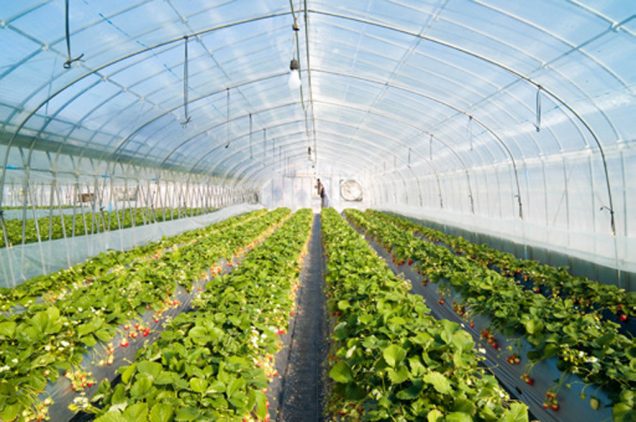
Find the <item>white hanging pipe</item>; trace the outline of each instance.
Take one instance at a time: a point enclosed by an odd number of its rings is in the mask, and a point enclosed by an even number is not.
[[[191,118],[188,111],[188,96],[189,74],[189,69],[188,46],[188,41],[189,37],[186,35],[184,38],[184,63],[183,86],[183,92],[184,120],[182,123],[182,127],[186,127],[189,122],[190,122]]]
[[[227,149],[230,145],[230,89],[229,86],[226,90],[226,143],[225,148]]]
[[[253,122],[252,115],[250,112],[249,117],[249,147],[250,159],[253,159],[253,136],[252,138],[253,132]]]
[[[67,59],[62,66],[66,69],[70,69],[73,62],[79,61],[83,58],[84,54],[83,53],[76,58],[72,58],[71,50],[70,33],[70,6],[69,4],[70,0],[65,0],[65,32],[67,52]]]
[[[541,106],[541,92],[542,88],[541,85],[537,85],[536,98],[535,102],[536,110],[536,122],[535,127],[537,132],[540,132],[541,128],[541,113],[542,115]]]

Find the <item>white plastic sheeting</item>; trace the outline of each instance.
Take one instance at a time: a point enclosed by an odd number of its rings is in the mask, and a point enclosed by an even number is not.
[[[12,287],[27,279],[43,274],[47,274],[74,265],[102,252],[111,249],[124,251],[160,239],[165,236],[172,236],[186,231],[204,227],[223,220],[235,215],[262,208],[258,205],[242,204],[228,207],[209,214],[125,229],[78,237],[54,240],[46,242],[29,244],[0,249],[0,287]]]

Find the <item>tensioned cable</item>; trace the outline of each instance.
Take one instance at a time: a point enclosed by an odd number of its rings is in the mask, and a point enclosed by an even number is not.
[[[66,69],[70,69],[73,62],[79,61],[84,57],[84,53],[80,54],[77,58],[72,58],[70,36],[70,11],[69,13],[70,6],[69,4],[70,0],[65,0],[65,29],[67,52],[67,59],[62,66]]]
[[[188,36],[184,36],[184,64],[183,87],[184,113],[184,120],[181,126],[186,127],[189,122],[190,122],[191,118],[188,111],[188,96],[189,74],[188,46]]]

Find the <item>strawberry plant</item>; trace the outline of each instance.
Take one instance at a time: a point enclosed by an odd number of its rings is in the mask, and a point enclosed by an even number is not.
[[[473,420],[528,421],[526,405],[511,401],[495,379],[480,368],[472,337],[453,322],[434,319],[420,297],[409,293],[410,286],[406,281],[395,276],[382,259],[378,257],[361,237],[332,209],[325,209],[322,214],[325,252],[327,260],[328,309],[333,317],[333,348],[329,374],[334,383],[328,409],[333,418],[342,418],[348,420]]]
[[[366,213],[386,220],[403,230],[407,230],[431,242],[444,245],[454,252],[485,268],[492,269],[537,293],[571,299],[577,308],[584,310],[596,310],[605,311],[603,316],[614,315],[614,321],[627,322],[630,315],[636,315],[636,292],[628,292],[614,285],[599,283],[584,277],[574,276],[568,272],[566,268],[558,268],[543,264],[532,260],[520,259],[509,253],[503,252],[487,246],[474,244],[458,236],[449,235],[413,222],[404,218],[375,211],[370,211]]]
[[[7,312],[18,305],[27,307],[38,301],[52,303],[66,295],[71,290],[94,282],[108,273],[124,271],[126,267],[131,265],[133,261],[144,260],[148,262],[159,259],[164,253],[168,253],[172,248],[193,244],[216,231],[221,230],[228,230],[237,225],[264,214],[265,210],[258,210],[244,215],[236,216],[207,227],[186,232],[125,251],[108,251],[100,254],[78,265],[49,274],[35,277],[13,288],[0,288],[0,310]]]
[[[277,331],[287,328],[288,316],[294,305],[294,293],[298,280],[302,256],[305,250],[311,226],[312,214],[310,210],[301,210],[288,220],[274,234],[248,254],[237,269],[227,275],[211,280],[195,303],[192,311],[180,314],[168,326],[158,341],[140,350],[136,359],[131,365],[120,368],[121,383],[114,385],[104,381],[93,399],[94,405],[85,407],[98,414],[97,422],[124,420],[242,420],[267,420],[267,401],[264,391],[274,374],[273,357],[281,345]]]
[[[25,243],[38,242],[38,230],[41,240],[50,240],[73,236],[79,236],[107,231],[132,227],[156,222],[169,221],[175,219],[194,216],[213,211],[212,209],[194,208],[183,210],[164,209],[144,208],[131,208],[115,211],[105,211],[87,212],[83,209],[79,209],[76,215],[69,214],[59,215],[54,209],[52,217],[27,218],[25,228],[25,238],[22,237],[23,219],[11,219],[5,221],[6,235],[10,246]],[[0,226],[0,247],[6,247],[4,233]],[[31,210],[26,210],[28,216]]]
[[[108,272],[89,283],[78,286],[51,304],[33,303],[18,313],[0,315],[0,366],[6,369],[0,373],[0,419],[9,421],[24,413],[30,416],[39,403],[38,396],[49,381],[53,382],[60,376],[60,371],[71,372],[80,365],[84,354],[99,342],[108,342],[114,337],[117,327],[135,319],[149,308],[159,312],[174,303],[169,299],[179,283],[187,288],[220,259],[230,257],[250,244],[269,228],[289,215],[289,209],[280,209],[238,225],[233,226],[231,230],[212,231],[194,243],[176,248],[151,261],[137,260],[120,271]],[[119,347],[125,347],[137,338],[128,337],[120,343]]]
[[[505,332],[524,335],[535,348],[527,356],[530,361],[534,362],[553,357],[557,358],[559,369],[577,374],[586,381],[605,388],[615,401],[615,408],[623,405],[624,391],[634,391],[636,383],[636,354],[633,341],[620,333],[618,324],[602,319],[598,311],[578,311],[572,299],[564,299],[558,296],[547,297],[535,294],[497,272],[476,264],[470,259],[462,255],[458,256],[447,248],[419,238],[380,213],[373,212],[361,213],[350,209],[346,215],[359,226],[367,230],[370,235],[384,243],[403,259],[411,257],[417,262],[416,269],[429,280],[438,283],[448,283],[463,296],[465,305],[469,312],[487,315],[493,322],[495,327]]]

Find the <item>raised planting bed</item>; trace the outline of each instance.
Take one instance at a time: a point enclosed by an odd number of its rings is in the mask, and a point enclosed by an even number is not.
[[[105,381],[99,387],[91,403],[85,401],[83,410],[94,412],[98,415],[97,421],[164,420],[196,421],[203,420],[266,420],[268,405],[265,391],[275,371],[273,359],[281,344],[280,337],[286,332],[290,314],[293,310],[299,274],[309,235],[312,216],[310,210],[301,210],[295,214],[259,246],[249,252],[236,269],[227,275],[212,279],[193,302],[191,311],[182,313],[169,322],[158,340],[139,351],[133,364],[118,369],[122,379],[115,385]]]
[[[23,234],[23,219],[5,219],[3,228],[0,224],[0,248],[26,243],[57,239],[74,236],[79,236],[126,228],[158,222],[169,221],[176,219],[195,216],[214,211],[214,209],[194,208],[182,210],[166,208],[130,208],[113,211],[89,211],[79,208],[76,213],[71,213],[68,209],[64,209],[62,215],[54,209],[52,215],[38,218],[27,218]],[[31,210],[27,210],[27,216],[34,214]]]
[[[150,310],[159,316],[171,307],[178,306],[173,297],[180,287],[191,292],[199,279],[205,278],[221,259],[228,259],[248,247],[270,228],[287,217],[290,212],[286,209],[280,209],[224,230],[215,231],[193,243],[176,248],[149,261],[145,260],[134,261],[122,271],[110,273],[72,289],[64,295],[46,303],[29,305],[20,312],[1,315],[0,321],[0,357],[4,370],[0,375],[0,419],[5,420],[35,420],[46,415],[51,402],[50,383],[56,383],[63,374],[74,380],[76,372],[82,372],[84,381],[75,386],[78,393],[94,387],[92,377],[82,367],[87,355],[98,346],[107,351],[106,366],[114,360],[116,347],[127,348],[129,333],[119,345],[110,344],[125,324],[132,324]],[[143,337],[143,331],[137,335]]]
[[[532,368],[540,363],[554,359],[556,368],[561,372],[573,374],[589,384],[602,388],[613,404],[613,418],[618,421],[631,417],[634,407],[634,387],[636,380],[636,347],[633,340],[619,332],[619,325],[610,321],[603,320],[597,311],[582,311],[576,308],[573,301],[556,296],[548,297],[537,295],[497,272],[483,267],[463,256],[458,256],[445,247],[426,241],[381,215],[373,212],[361,213],[350,209],[346,215],[388,250],[397,264],[411,264],[424,278],[424,283],[435,282],[441,294],[449,300],[452,295],[455,308],[468,318],[478,314],[487,317],[490,323],[486,337],[495,330],[506,339],[522,338],[524,341],[509,341],[511,348],[508,353],[521,356],[526,371],[522,376],[527,377]],[[583,395],[592,411],[600,405],[599,401]],[[564,384],[557,379],[547,388],[558,392]],[[551,406],[554,400],[550,399],[547,404]]]
[[[125,251],[110,250],[102,253],[74,266],[48,274],[35,277],[13,288],[0,288],[0,311],[7,312],[17,312],[36,303],[52,303],[72,290],[93,282],[102,277],[111,276],[115,273],[124,271],[135,262],[145,261],[150,262],[169,252],[176,248],[194,244],[201,239],[208,237],[217,231],[228,230],[252,219],[264,215],[266,210],[260,210],[229,218],[221,222],[202,228],[189,231]]]
[[[629,292],[614,285],[600,283],[586,278],[570,274],[566,268],[547,265],[529,259],[520,259],[509,253],[503,252],[485,245],[475,244],[461,237],[449,235],[402,217],[370,210],[369,214],[386,219],[401,229],[406,230],[421,238],[446,247],[456,254],[465,257],[481,267],[493,270],[504,276],[512,279],[527,289],[547,297],[559,297],[572,300],[576,309],[582,311],[598,311],[603,319],[609,320],[620,324],[621,332],[636,335],[636,314],[636,292]]]
[[[329,376],[334,381],[329,398],[329,418],[348,420],[405,420],[456,421],[482,420],[499,421],[528,421],[527,409],[524,404],[511,400],[492,375],[488,374],[479,364],[483,358],[476,352],[474,340],[459,324],[445,320],[439,321],[432,317],[429,310],[419,296],[409,293],[411,287],[408,282],[395,276],[382,259],[376,255],[363,238],[357,233],[331,208],[323,211],[323,231],[327,265],[328,309],[332,316],[334,327]]]

